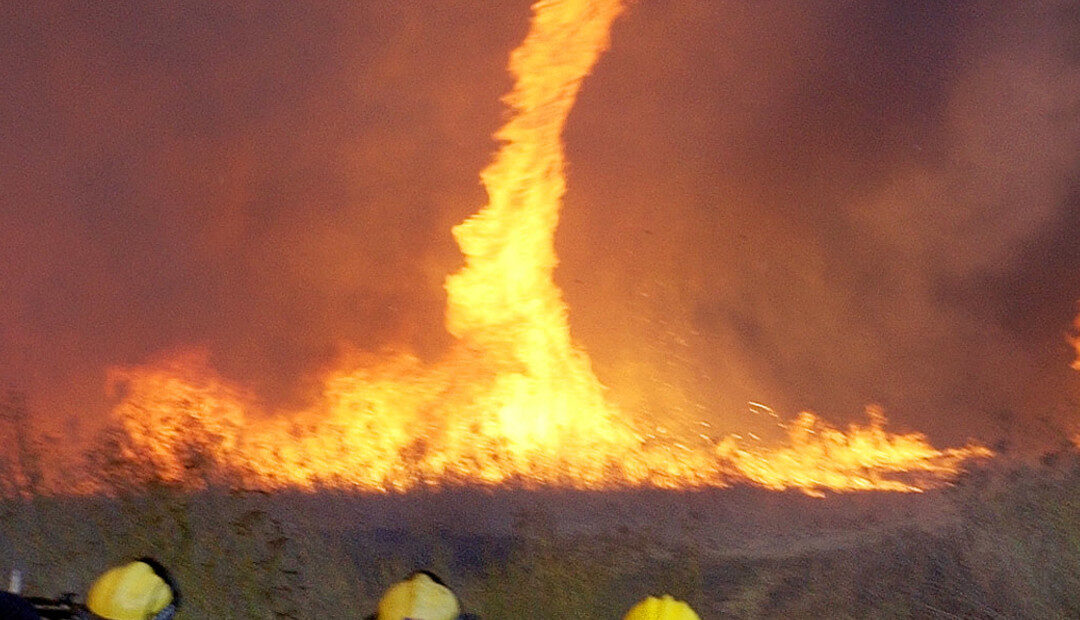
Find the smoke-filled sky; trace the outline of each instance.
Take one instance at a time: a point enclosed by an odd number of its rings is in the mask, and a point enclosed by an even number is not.
[[[883,405],[895,428],[925,430],[939,444],[968,438],[1044,441],[1080,411],[1066,337],[1080,294],[1080,5],[1070,0],[924,3],[763,0],[638,0],[616,24],[611,48],[586,82],[566,131],[569,188],[556,244],[562,262],[556,275],[571,309],[571,324],[614,400],[633,411],[708,419],[729,431],[767,429],[772,422],[748,411],[747,401],[767,402],[785,415],[811,408],[832,421],[860,419],[866,403]],[[250,2],[4,3],[0,14],[0,383],[26,392],[45,420],[90,422],[106,411],[105,368],[149,361],[165,352],[202,347],[219,373],[253,389],[270,407],[296,408],[310,395],[314,377],[345,344],[366,350],[405,346],[435,360],[451,341],[443,326],[443,278],[462,264],[448,229],[486,203],[477,175],[496,147],[490,136],[507,116],[498,99],[511,86],[505,59],[528,30],[529,2],[377,1],[318,5]]]

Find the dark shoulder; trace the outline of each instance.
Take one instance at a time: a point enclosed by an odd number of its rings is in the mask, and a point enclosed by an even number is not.
[[[7,620],[40,620],[39,616],[29,602],[17,595],[11,593],[0,591],[0,618]]]

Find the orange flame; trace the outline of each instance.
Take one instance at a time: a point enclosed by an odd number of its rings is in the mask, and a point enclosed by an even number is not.
[[[978,446],[940,452],[921,435],[888,435],[878,414],[868,427],[852,426],[847,433],[831,429],[807,413],[790,430],[790,445],[769,450],[743,447],[735,436],[719,440],[702,435],[690,443],[651,435],[608,403],[586,353],[571,340],[567,308],[554,281],[554,236],[565,186],[561,133],[581,83],[608,44],[611,24],[623,9],[620,0],[541,0],[534,5],[530,32],[508,63],[516,84],[506,99],[514,115],[496,135],[503,143],[492,164],[481,173],[490,204],[452,231],[467,261],[463,269],[447,278],[447,329],[457,340],[453,351],[439,364],[426,365],[409,353],[352,357],[326,378],[320,403],[306,412],[268,417],[259,415],[247,395],[189,357],[147,367],[114,369],[110,380],[128,391],[114,411],[128,437],[132,454],[144,455],[164,479],[181,482],[192,466],[185,454],[205,453],[204,464],[263,487],[332,487],[401,491],[427,484],[556,485],[576,488],[725,486],[740,481],[776,488],[914,491],[957,472],[962,460],[989,454]],[[898,472],[919,473],[919,482],[901,482],[891,477]]]
[[[788,429],[788,445],[770,448],[749,449],[730,437],[719,443],[716,452],[732,476],[775,490],[798,488],[818,495],[821,489],[842,490],[882,490],[916,492],[931,484],[945,472],[956,472],[964,460],[992,456],[991,450],[976,445],[941,451],[933,448],[921,433],[891,434],[884,431],[885,417],[878,408],[869,408],[870,425],[866,426],[851,424],[846,433],[831,427],[809,412],[802,413]],[[892,477],[898,475],[906,477],[907,481]]]
[[[1074,327],[1076,331],[1076,335],[1070,339],[1071,344],[1073,345],[1077,352],[1077,357],[1070,366],[1074,369],[1080,371],[1080,315],[1079,313],[1074,322]]]

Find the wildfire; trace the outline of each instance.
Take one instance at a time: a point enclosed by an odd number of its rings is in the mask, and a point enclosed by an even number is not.
[[[870,423],[866,426],[851,424],[846,432],[833,428],[809,412],[801,413],[788,429],[788,444],[780,447],[752,449],[742,445],[733,437],[725,438],[715,450],[732,478],[746,480],[774,490],[797,488],[816,495],[820,489],[843,490],[883,490],[917,492],[930,485],[945,472],[955,472],[964,460],[992,456],[992,451],[974,444],[958,449],[936,450],[919,433],[893,434],[884,431],[885,417],[878,408],[868,408]]]
[[[262,415],[243,390],[221,379],[195,357],[185,355],[160,364],[112,370],[110,382],[125,392],[115,410],[132,453],[145,456],[163,479],[182,483],[197,464],[269,488],[332,487],[400,491],[428,484],[555,485],[575,488],[724,486],[739,481],[775,488],[914,491],[957,472],[962,461],[990,453],[977,445],[939,452],[919,434],[896,435],[885,432],[883,416],[874,413],[869,426],[834,430],[810,414],[802,414],[789,429],[789,445],[776,448],[749,446],[735,437],[715,438],[701,435],[692,442],[654,436],[607,401],[586,353],[571,340],[566,306],[552,276],[557,263],[553,239],[565,188],[562,130],[581,83],[608,45],[611,24],[624,8],[620,0],[541,0],[534,5],[530,33],[508,62],[516,84],[505,100],[514,114],[496,136],[503,144],[481,176],[490,203],[452,231],[467,264],[447,279],[447,330],[457,339],[454,348],[439,364],[426,364],[408,352],[351,356],[325,377],[321,400],[310,410],[283,415]],[[898,472],[914,479],[901,482]]]

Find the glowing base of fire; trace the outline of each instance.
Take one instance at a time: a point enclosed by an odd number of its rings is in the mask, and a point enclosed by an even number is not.
[[[884,430],[884,416],[872,410],[869,425],[852,425],[844,432],[805,412],[788,427],[786,444],[771,447],[730,436],[715,440],[699,436],[695,445],[643,435],[622,422],[603,427],[590,418],[587,427],[517,429],[491,408],[491,387],[503,375],[471,376],[455,382],[448,366],[424,367],[414,356],[398,355],[374,368],[362,368],[328,378],[322,403],[306,412],[273,418],[259,417],[242,391],[217,378],[195,357],[183,357],[156,366],[114,369],[110,380],[127,393],[115,410],[123,430],[125,457],[142,464],[158,479],[177,485],[199,484],[217,478],[269,489],[345,489],[399,492],[434,485],[516,486],[530,488],[549,486],[579,489],[724,487],[743,482],[776,490],[797,489],[805,492],[875,490],[914,492],[936,486],[958,473],[966,460],[991,456],[981,445],[938,451],[921,434],[892,434]]]

